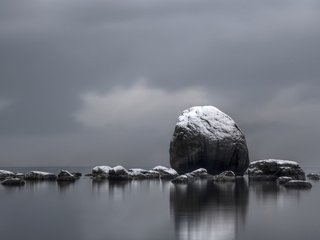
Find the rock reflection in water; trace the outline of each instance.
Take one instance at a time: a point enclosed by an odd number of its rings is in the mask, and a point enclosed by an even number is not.
[[[235,239],[238,229],[244,226],[247,211],[249,196],[248,187],[244,179],[237,179],[236,183],[222,183],[218,184],[211,181],[197,181],[187,185],[171,185],[170,196],[171,213],[173,216],[175,224],[175,230],[177,235],[177,239],[185,240],[202,239],[212,239],[216,240],[225,239]]]

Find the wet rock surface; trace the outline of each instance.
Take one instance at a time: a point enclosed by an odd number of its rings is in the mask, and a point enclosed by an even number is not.
[[[208,173],[215,175],[228,170],[232,171],[237,175],[243,175],[247,168],[249,163],[249,155],[244,134],[233,120],[229,116],[212,106],[197,106],[185,110],[178,118],[170,145],[170,165],[180,174],[188,173],[199,168],[203,168],[207,169]]]
[[[291,180],[287,182],[286,182],[283,186],[287,188],[298,189],[310,189],[312,188],[312,184],[310,182],[301,180]]]
[[[270,159],[266,159],[268,160],[261,160],[255,161],[250,163],[248,170],[248,173],[250,180],[272,181],[276,181],[279,177],[291,177],[292,179],[299,180],[305,180],[305,174],[297,162],[286,160]]]
[[[276,181],[278,184],[282,185],[288,182],[289,181],[293,180],[292,179],[291,177],[279,177]]]
[[[234,172],[230,171],[226,171],[221,173],[220,174],[213,177],[213,181],[216,182],[234,182],[236,180],[236,176],[235,176]]]

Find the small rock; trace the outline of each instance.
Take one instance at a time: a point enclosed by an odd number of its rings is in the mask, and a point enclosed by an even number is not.
[[[67,181],[74,182],[76,179],[76,177],[68,171],[66,170],[60,170],[62,171],[58,174],[57,181]]]
[[[292,179],[291,177],[280,177],[276,180],[278,184],[282,185],[288,182],[289,181],[293,180]]]
[[[80,178],[82,175],[82,173],[78,172],[72,172],[71,174],[77,178]]]
[[[199,169],[192,171],[190,174],[196,177],[200,178],[204,178],[208,177],[208,175],[207,170],[203,168],[199,168]]]
[[[174,169],[165,167],[163,166],[157,166],[152,169],[154,171],[155,171],[159,172],[161,180],[162,179],[172,179],[178,176],[178,174]]]
[[[9,177],[7,178],[1,182],[2,185],[9,186],[21,186],[25,184],[25,181],[20,178],[15,178]]]
[[[312,184],[310,182],[301,180],[291,180],[287,182],[283,185],[287,188],[302,189],[308,189],[312,188]]]
[[[32,171],[25,174],[25,180],[55,180],[57,179],[57,176],[55,174],[47,172],[37,171]]]
[[[234,182],[236,180],[236,176],[235,176],[234,172],[230,171],[227,171],[223,172],[218,175],[213,176],[213,181],[218,182]]]
[[[308,179],[316,181],[320,180],[320,174],[312,173],[310,173],[307,175]]]
[[[16,174],[10,171],[4,170],[0,170],[0,179],[4,179],[8,177],[14,177],[15,175]]]
[[[173,183],[177,184],[177,183],[179,184],[184,183],[188,183],[194,180],[192,179],[194,178],[191,178],[186,175],[182,175],[178,176],[171,181]]]

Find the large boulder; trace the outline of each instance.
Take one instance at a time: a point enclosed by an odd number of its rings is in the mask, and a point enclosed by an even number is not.
[[[255,180],[277,180],[277,178],[282,177],[290,177],[294,180],[305,180],[305,174],[297,162],[293,161],[285,160],[271,159],[268,159],[264,160],[260,160],[251,162],[248,169],[248,174],[250,179]]]
[[[178,119],[170,145],[170,162],[172,167],[180,174],[190,172],[199,168],[203,168],[207,169],[208,173],[216,175],[228,170],[232,171],[237,175],[243,175],[249,164],[249,155],[244,134],[233,120],[229,116],[212,106],[196,106],[188,109],[182,112]]]

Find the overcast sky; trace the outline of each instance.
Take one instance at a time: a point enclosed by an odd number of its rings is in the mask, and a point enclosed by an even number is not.
[[[0,0],[0,166],[77,165],[111,165],[122,164],[126,166],[146,167],[169,164],[169,144],[178,115],[186,108],[195,105],[214,105],[231,116],[246,134],[251,160],[267,158],[291,159],[307,164],[319,161],[320,110],[320,1],[316,0],[218,0],[6,0]]]

